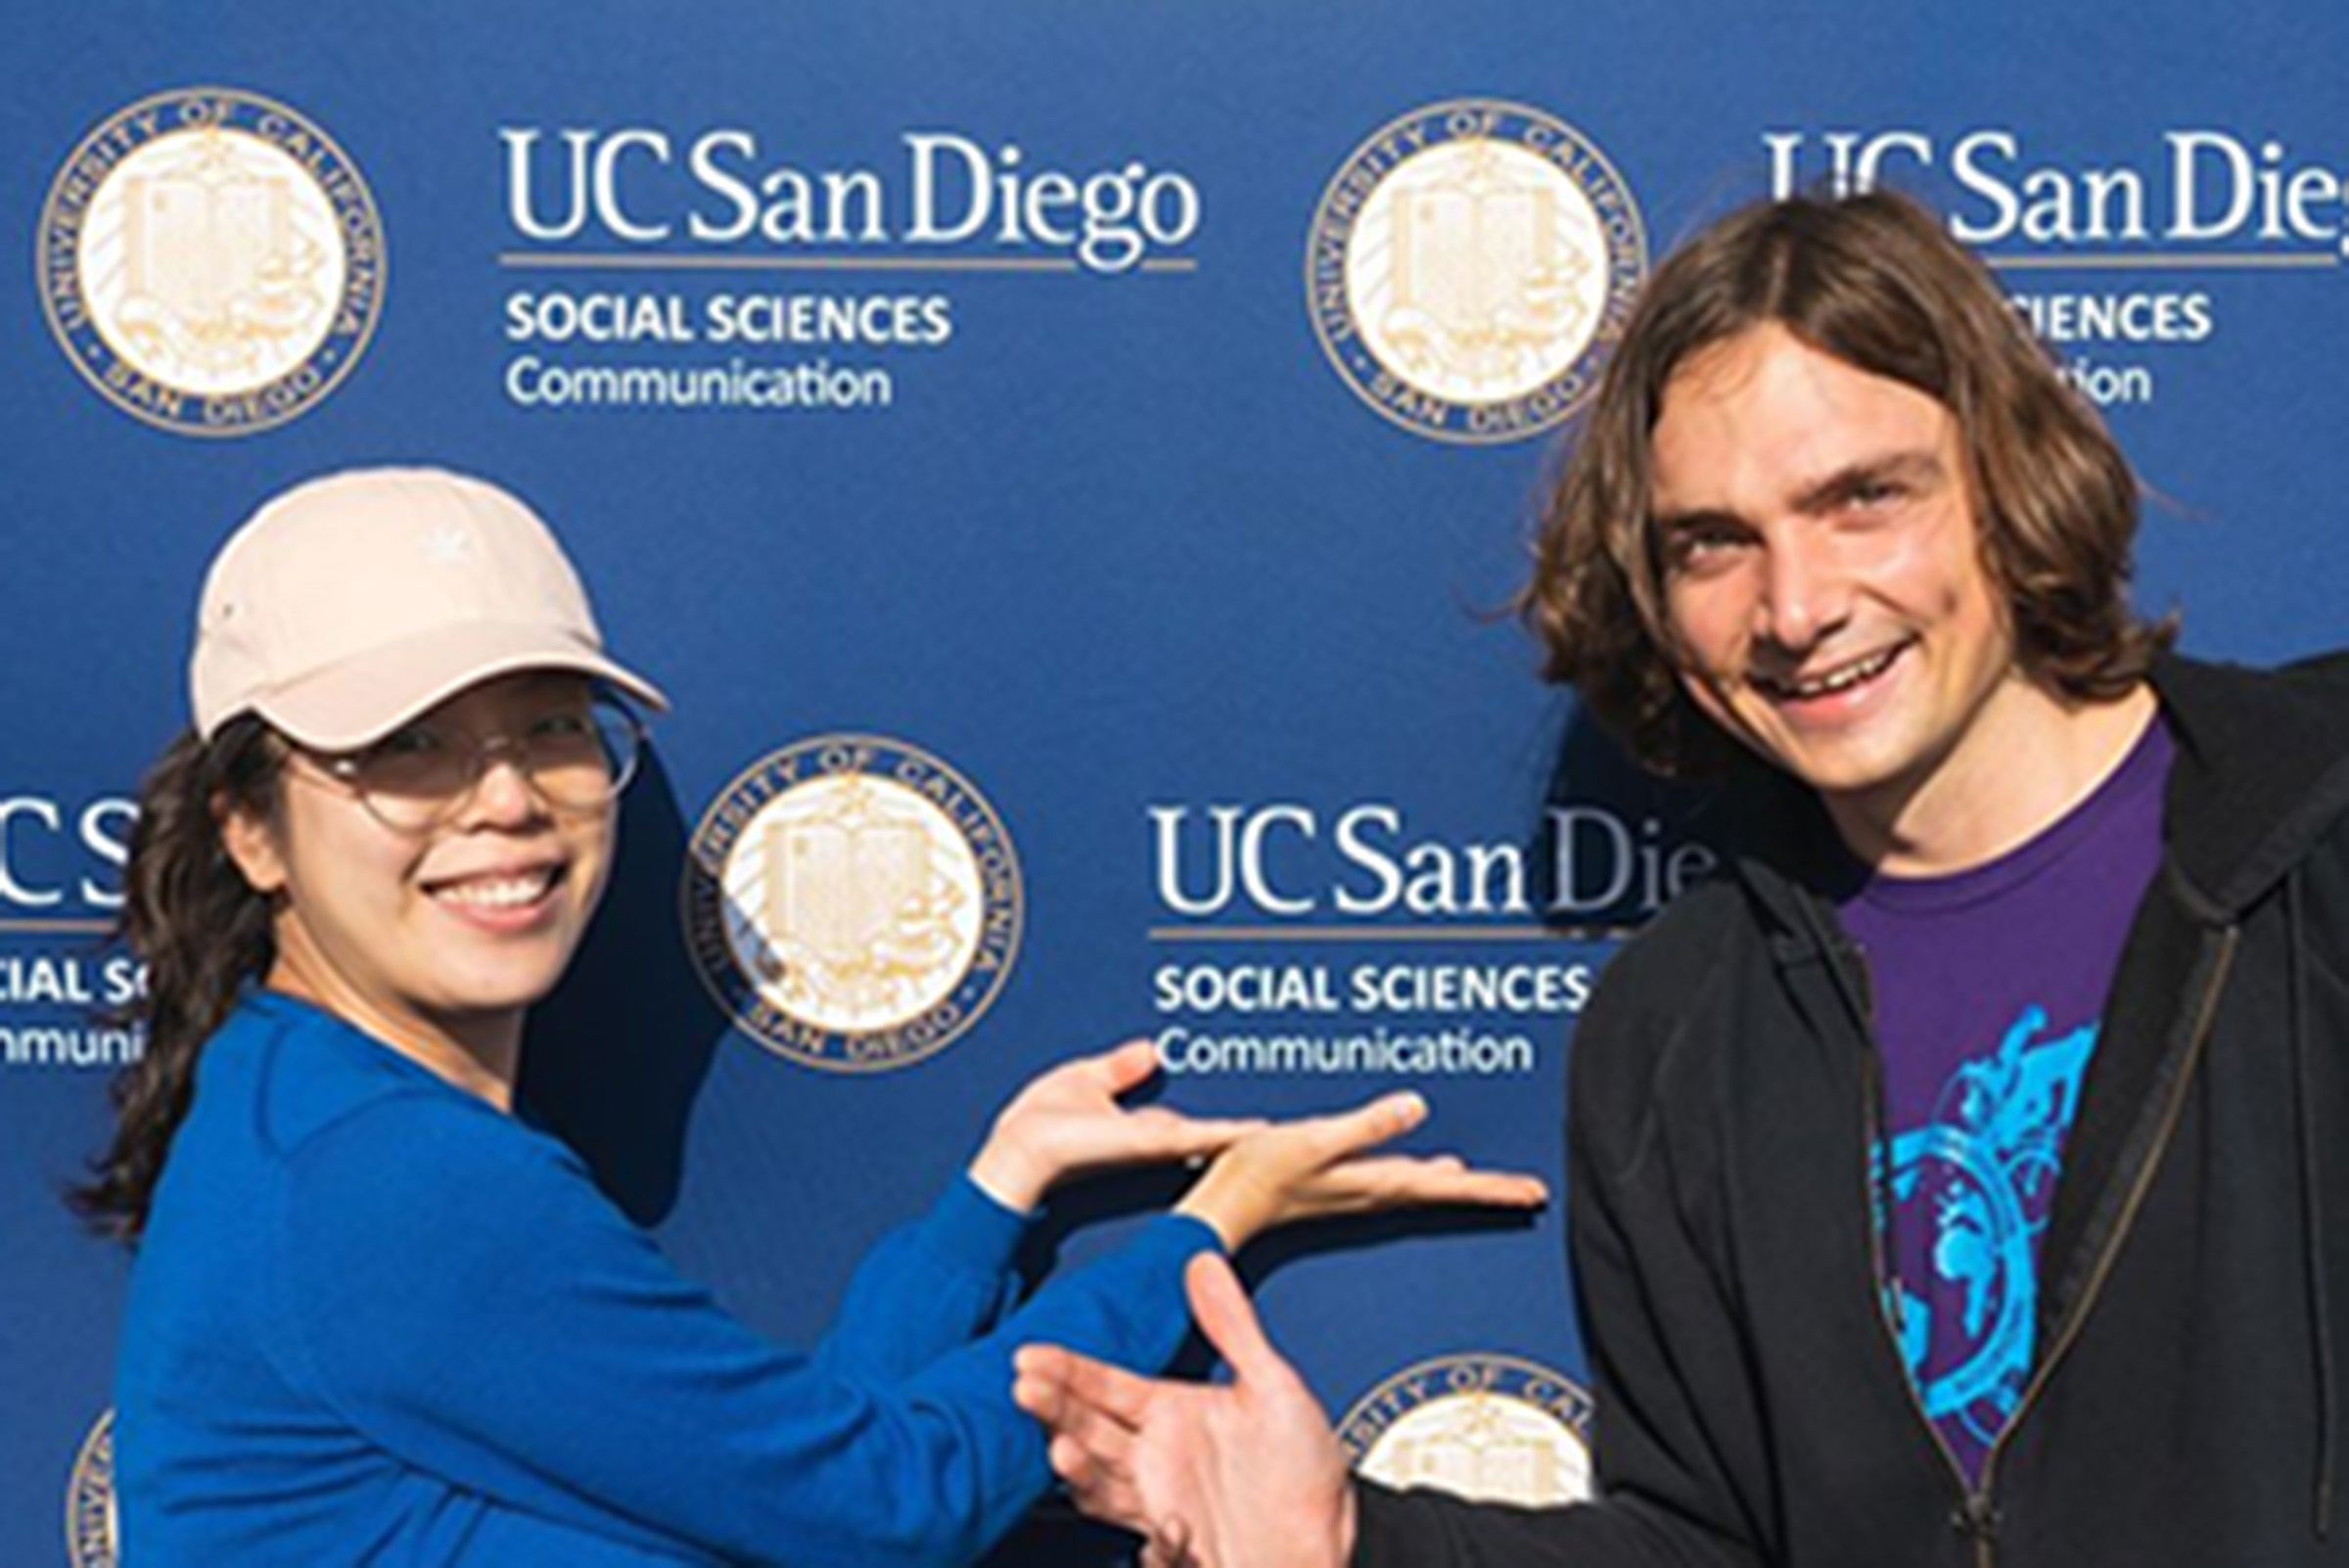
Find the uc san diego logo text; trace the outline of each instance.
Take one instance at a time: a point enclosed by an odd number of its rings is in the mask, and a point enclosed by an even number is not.
[[[386,260],[384,227],[358,168],[324,129],[285,105],[240,89],[201,86],[157,94],[115,113],[73,149],[53,182],[38,227],[39,286],[45,311],[61,346],[82,376],[114,404],[149,424],[189,436],[233,436],[272,429],[309,409],[338,386],[364,351],[383,309]]]
[[[829,735],[792,745],[754,763],[718,794],[690,840],[682,892],[684,924],[695,966],[714,995],[741,1027],[778,1054],[815,1068],[855,1072],[906,1066],[944,1049],[977,1021],[997,994],[1018,952],[1024,908],[1021,873],[1011,840],[991,806],[967,779],[944,762],[905,743],[869,735]]]
[[[1488,443],[1527,438],[1562,423],[1591,394],[1606,352],[1619,338],[1647,264],[1643,225],[1628,187],[1598,148],[1566,122],[1539,110],[1494,100],[1457,100],[1415,110],[1383,126],[1357,149],[1330,182],[1313,216],[1306,260],[1308,298],[1314,329],[1332,365],[1352,390],[1382,416],[1416,434],[1455,442]]]

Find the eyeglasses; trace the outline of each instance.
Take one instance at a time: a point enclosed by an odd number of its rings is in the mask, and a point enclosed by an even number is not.
[[[443,725],[419,720],[359,751],[314,759],[326,772],[347,786],[377,820],[400,833],[421,833],[447,823],[466,808],[493,759],[506,758],[551,809],[580,812],[601,808],[624,790],[639,768],[646,738],[641,721],[619,701],[600,695],[583,706],[566,708],[534,720],[519,734],[475,739]]]

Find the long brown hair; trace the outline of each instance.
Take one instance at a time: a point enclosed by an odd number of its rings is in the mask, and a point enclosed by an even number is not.
[[[1545,674],[1575,685],[1592,711],[1646,765],[1674,775],[1714,771],[1732,743],[1695,709],[1681,685],[1664,600],[1664,564],[1651,525],[1651,435],[1671,377],[1694,353],[1767,323],[1780,325],[1813,349],[1931,395],[1954,413],[1967,458],[1987,569],[2006,595],[2019,664],[2028,675],[2076,700],[2116,697],[2140,680],[2176,628],[2141,620],[2127,598],[2140,494],[2126,460],[2084,396],[2066,384],[1986,268],[1913,200],[1882,190],[1839,199],[1803,196],[1750,206],[1713,225],[1661,265],[1642,294],[1549,499],[1519,606],[1546,652]]]
[[[286,747],[268,726],[249,715],[229,721],[207,745],[190,730],[169,746],[142,780],[125,873],[125,903],[115,935],[149,970],[144,993],[116,1021],[144,1026],[144,1053],[115,1077],[111,1091],[118,1122],[110,1147],[92,1163],[92,1180],[69,1191],[68,1200],[95,1228],[131,1242],[141,1233],[172,1140],[192,1102],[197,1060],[206,1041],[222,1025],[243,990],[263,975],[274,957],[271,900],[251,889],[223,847],[220,823],[225,812],[242,809],[275,822]]]

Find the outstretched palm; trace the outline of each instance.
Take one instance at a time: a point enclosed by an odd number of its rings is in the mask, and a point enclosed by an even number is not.
[[[1195,1315],[1208,1338],[1233,1368],[1232,1382],[1215,1387],[1144,1378],[1056,1348],[1028,1347],[1019,1354],[1015,1399],[1052,1431],[1051,1460],[1083,1511],[1144,1535],[1144,1568],[1304,1568],[1344,1563],[1354,1535],[1354,1506],[1344,1459],[1315,1397],[1270,1344],[1230,1268],[1219,1256],[1194,1258],[1186,1279]]]

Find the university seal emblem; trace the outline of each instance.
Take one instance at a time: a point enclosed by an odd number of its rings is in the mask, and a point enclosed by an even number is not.
[[[1383,1382],[1349,1409],[1338,1428],[1341,1445],[1361,1474],[1395,1488],[1428,1485],[1470,1499],[1540,1506],[1582,1500],[1592,1494],[1588,1437],[1591,1402],[1586,1392],[1569,1379],[1531,1361],[1508,1356],[1469,1354],[1443,1357],[1413,1365]]]
[[[869,1071],[909,1065],[945,1047],[978,1020],[999,990],[1017,953],[1024,914],[1020,870],[1009,836],[989,803],[948,765],[903,743],[865,734],[820,737],[771,754],[739,775],[708,809],[692,840],[683,888],[684,920],[696,966],[714,994],[740,1026],[779,1054],[823,1070]]]
[[[1606,352],[1617,340],[1647,264],[1643,224],[1627,186],[1595,146],[1567,123],[1540,111],[1494,100],[1460,100],[1417,110],[1381,128],[1356,150],[1328,186],[1313,217],[1307,258],[1308,302],[1323,350],[1349,387],[1383,417],[1423,436],[1456,442],[1491,443],[1531,438],[1563,422],[1592,393]]]
[[[324,130],[284,105],[236,89],[207,87],[161,93],[119,111],[73,149],[53,183],[39,224],[40,290],[46,314],[62,347],[85,381],[123,411],[158,428],[203,437],[246,435],[277,427],[318,403],[350,372],[373,334],[385,298],[385,239],[380,214],[355,164]]]

